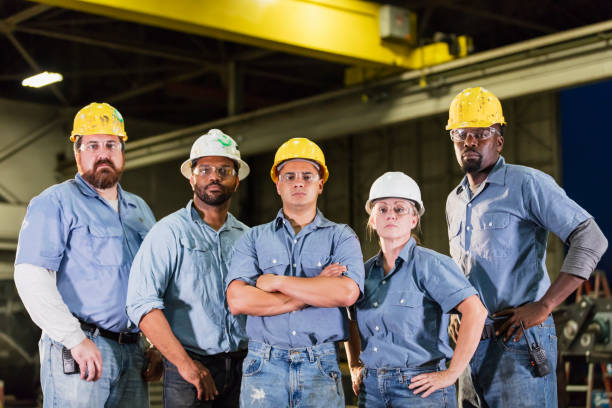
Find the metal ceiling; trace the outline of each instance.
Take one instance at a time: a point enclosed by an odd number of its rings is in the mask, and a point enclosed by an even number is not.
[[[348,65],[259,48],[252,46],[130,22],[19,0],[0,0],[0,48],[3,62],[0,68],[0,97],[75,108],[94,100],[111,102],[117,106],[125,116],[172,123],[182,127],[206,122],[240,113],[249,112],[343,88],[344,72]],[[536,3],[523,0],[491,2],[487,1],[416,0],[384,2],[411,9],[418,14],[420,45],[428,43],[440,32],[471,35],[476,51],[482,51],[551,33],[606,20],[612,19],[612,2],[599,0],[584,2],[543,0]],[[61,84],[41,89],[26,89],[20,85],[21,80],[41,69],[60,72],[65,78]]]

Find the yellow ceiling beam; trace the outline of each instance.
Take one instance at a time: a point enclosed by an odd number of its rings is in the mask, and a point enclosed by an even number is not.
[[[415,49],[403,44],[381,41],[379,34],[379,12],[383,5],[355,0],[34,0],[40,3],[159,27],[232,41],[346,64],[362,66],[391,66],[412,69],[416,69],[454,59],[444,44],[435,45],[436,50]]]

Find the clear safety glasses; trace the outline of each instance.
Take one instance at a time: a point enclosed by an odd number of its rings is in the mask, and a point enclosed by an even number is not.
[[[499,134],[499,130],[493,127],[489,127],[487,128],[464,128],[452,129],[450,132],[450,137],[453,142],[462,142],[466,140],[470,134],[475,140],[479,141],[483,141],[488,139],[492,137],[495,133]]]
[[[306,184],[312,183],[318,181],[320,178],[318,174],[310,172],[303,172],[299,173],[293,172],[287,172],[279,175],[279,179],[281,182],[288,183],[294,182],[299,179],[300,179]]]
[[[201,165],[193,168],[193,174],[197,176],[204,176],[202,177],[211,176],[214,172],[219,178],[224,179],[236,175],[236,171],[234,168],[227,166],[218,167],[207,165]]]
[[[398,204],[391,206],[389,206],[383,203],[378,203],[374,205],[373,212],[375,214],[384,216],[389,214],[392,212],[397,216],[412,215],[416,214],[412,206],[406,205],[402,205]]]
[[[120,142],[112,141],[101,142],[95,141],[91,141],[80,145],[79,150],[86,152],[95,153],[99,152],[103,149],[110,152],[117,152],[122,150],[122,145]]]

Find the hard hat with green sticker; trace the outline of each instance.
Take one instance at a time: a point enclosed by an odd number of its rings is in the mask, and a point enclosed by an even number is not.
[[[230,146],[232,143],[232,141],[227,135],[223,134],[217,139],[223,146]]]

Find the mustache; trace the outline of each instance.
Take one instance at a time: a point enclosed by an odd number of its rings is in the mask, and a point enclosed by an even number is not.
[[[206,189],[211,186],[214,185],[216,185],[223,188],[222,184],[220,182],[216,181],[213,181],[211,182],[204,187],[204,189]]]
[[[472,152],[478,154],[480,157],[481,155],[475,148],[471,147],[468,147],[463,150],[462,155],[466,154],[464,153]]]
[[[94,166],[94,168],[96,171],[98,167],[103,164],[107,164],[112,169],[116,171],[116,169],[113,163],[108,159],[101,159],[97,161]]]

